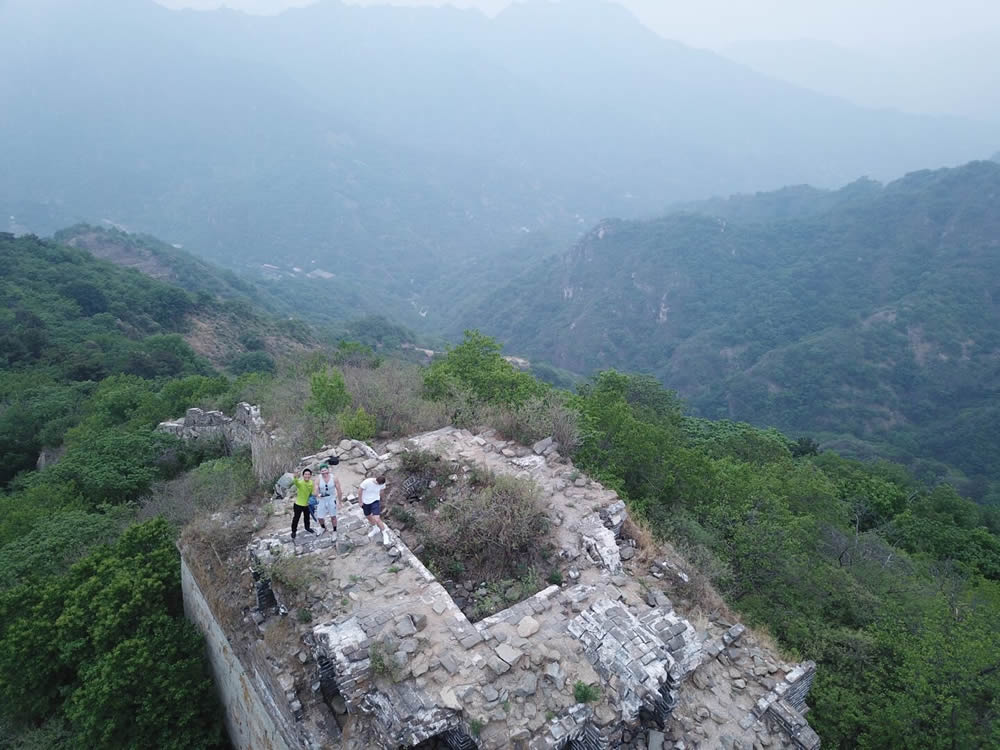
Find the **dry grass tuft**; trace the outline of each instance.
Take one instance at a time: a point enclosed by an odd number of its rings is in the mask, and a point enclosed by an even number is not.
[[[636,560],[642,563],[648,563],[658,558],[661,551],[656,542],[655,537],[648,523],[642,519],[634,519],[630,514],[625,520],[621,529],[622,538],[634,541],[636,549]]]
[[[559,400],[552,396],[531,399],[521,406],[511,406],[484,404],[468,394],[460,394],[452,404],[452,421],[456,426],[476,431],[486,427],[494,428],[503,439],[513,440],[523,445],[529,445],[551,435],[559,444],[559,450],[564,455],[570,455],[578,447],[580,439],[576,412],[568,408]]]
[[[279,589],[292,596],[303,593],[311,584],[320,581],[320,570],[318,562],[311,557],[303,556],[299,557],[281,557],[270,566],[267,572],[273,583],[277,584]]]
[[[162,516],[176,528],[181,528],[191,521],[223,509],[236,507],[254,496],[259,487],[247,453],[239,453],[231,457],[206,461],[196,468],[173,480],[157,483],[152,487],[149,495],[141,501],[137,516],[140,521]]]

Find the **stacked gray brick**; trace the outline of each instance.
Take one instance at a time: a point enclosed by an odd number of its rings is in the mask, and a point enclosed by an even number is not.
[[[599,515],[606,528],[610,530],[618,537],[623,524],[628,515],[624,501],[619,500],[618,501],[604,507],[599,510]]]
[[[670,673],[677,663],[659,636],[643,624],[622,605],[607,599],[600,599],[571,621],[566,629],[584,645],[584,653],[604,682],[606,690],[615,694],[625,722],[634,725],[639,723],[641,709],[647,711],[658,724],[664,722],[676,704],[676,684],[678,675]]]
[[[809,661],[801,664],[786,675],[784,680],[780,683],[767,695],[761,698],[751,712],[751,717],[762,720],[788,737],[794,746],[800,750],[817,750],[820,746],[820,739],[803,716],[809,710],[805,701],[815,676],[816,666],[814,662]]]
[[[584,704],[576,704],[549,721],[540,734],[534,737],[528,744],[529,750],[606,750],[609,746],[607,740],[596,726],[592,724],[593,713],[590,707]]]
[[[407,683],[393,683],[390,696],[376,689],[373,680],[370,648],[386,623],[392,620],[394,613],[390,609],[366,614],[363,618],[352,617],[342,623],[319,627],[314,630],[318,652],[331,666],[332,677],[350,712],[360,712],[372,717],[374,728],[388,746],[413,746],[434,737],[441,738],[459,750],[463,750],[461,735],[467,735],[461,724],[461,717],[454,710],[438,706],[426,691],[419,690]],[[479,637],[473,627],[470,632]]]

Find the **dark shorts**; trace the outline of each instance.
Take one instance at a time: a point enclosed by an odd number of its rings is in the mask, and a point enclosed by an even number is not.
[[[375,502],[368,504],[362,504],[362,507],[364,515],[367,516],[373,515],[380,516],[381,514],[380,500],[376,500]]]

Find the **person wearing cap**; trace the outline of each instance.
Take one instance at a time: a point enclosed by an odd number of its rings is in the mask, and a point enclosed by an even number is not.
[[[293,542],[296,537],[299,518],[303,517],[305,531],[310,534],[317,533],[310,527],[309,500],[314,491],[314,485],[312,479],[312,473],[310,469],[306,468],[301,471],[301,476],[295,474],[292,481],[296,489],[296,497],[293,507],[293,517],[291,527],[291,535]]]
[[[326,532],[327,528],[324,518],[330,518],[331,532],[337,532],[337,508],[342,499],[342,490],[338,479],[332,475],[330,467],[324,464],[320,470],[320,477],[315,480],[316,495],[318,499],[317,512],[317,519],[321,527],[320,536]],[[333,457],[330,462],[335,465],[339,463],[339,459]]]

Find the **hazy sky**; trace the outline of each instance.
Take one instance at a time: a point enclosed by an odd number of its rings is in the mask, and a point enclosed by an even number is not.
[[[1000,32],[1000,0],[620,0],[620,4],[629,7],[648,25],[667,37],[694,45],[718,49],[734,41],[750,39],[821,39],[859,47],[877,48],[883,45],[896,45],[984,32]],[[275,12],[287,7],[307,5],[315,0],[158,0],[167,6],[212,8],[222,4],[252,12]],[[450,4],[493,12],[509,4],[509,0],[451,0]],[[446,4],[441,0],[392,0],[396,4],[423,5]],[[384,4],[387,0],[352,0],[361,4]]]

